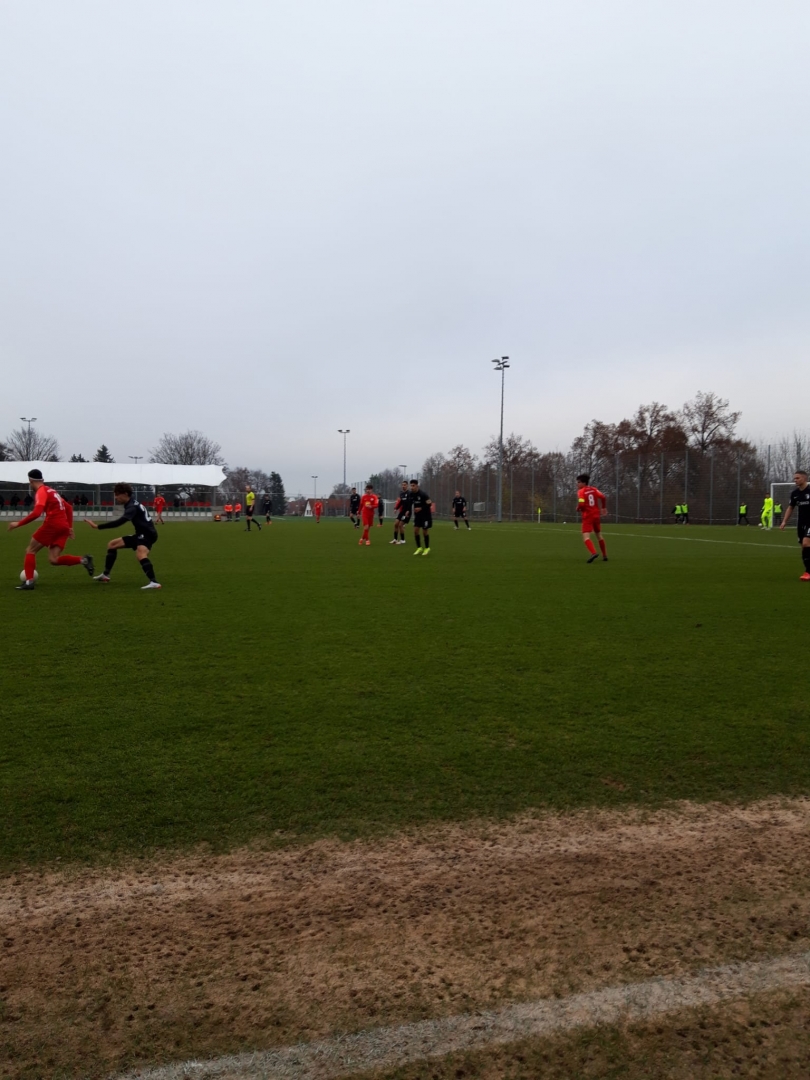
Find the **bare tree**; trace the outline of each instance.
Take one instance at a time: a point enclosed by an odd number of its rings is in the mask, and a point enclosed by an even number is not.
[[[59,449],[57,440],[53,437],[41,434],[35,427],[30,426],[14,430],[6,439],[8,459],[14,461],[57,461]]]
[[[0,442],[0,461],[6,461],[11,460],[9,448],[4,442]]]
[[[164,433],[156,447],[151,450],[150,462],[157,463],[188,465],[224,465],[224,460],[220,454],[221,446],[198,431],[190,430],[180,434]]]
[[[789,436],[785,436],[770,446],[770,470],[772,478],[786,480],[792,479],[793,473],[798,469],[810,469],[810,433],[795,431]],[[761,446],[758,451],[761,462],[765,465],[768,457],[767,448]]]
[[[734,412],[729,410],[729,400],[721,398],[712,392],[698,392],[693,400],[685,403],[680,414],[680,419],[689,439],[691,446],[700,451],[704,452],[718,445],[727,443],[734,439],[736,427],[742,414],[738,411]]]

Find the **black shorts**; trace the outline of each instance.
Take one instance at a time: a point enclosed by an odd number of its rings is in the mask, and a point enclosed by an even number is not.
[[[414,517],[414,524],[415,528],[430,529],[433,523],[432,515],[420,514],[416,514]]]
[[[810,539],[810,522],[806,524],[800,524],[797,526],[798,542],[802,543],[804,539]]]
[[[463,511],[462,512],[458,512],[454,513],[454,518],[457,520],[461,520],[466,518],[466,513],[467,512]]]
[[[128,549],[133,550],[141,546],[147,547],[150,551],[155,542],[156,543],[159,535],[147,533],[148,534],[132,534],[122,537],[124,547]]]
[[[399,511],[397,517],[397,521],[406,524],[410,522],[411,516],[411,510],[405,510],[403,511]]]
[[[252,519],[254,512],[254,506],[247,506],[245,512],[247,517],[251,517]]]

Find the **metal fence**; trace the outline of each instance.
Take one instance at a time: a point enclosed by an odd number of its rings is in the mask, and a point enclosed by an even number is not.
[[[747,505],[750,522],[756,522],[771,480],[787,479],[780,477],[768,478],[760,462],[752,454],[737,457],[726,451],[701,454],[691,450],[657,454],[617,454],[586,466],[562,455],[557,469],[539,468],[532,463],[504,463],[503,475],[502,514],[504,521],[571,521],[576,515],[576,475],[581,471],[590,471],[590,482],[604,492],[608,501],[607,520],[619,523],[674,523],[676,506],[687,504],[690,524],[737,524],[741,505]],[[466,498],[471,519],[496,520],[497,513],[498,467],[484,465],[460,474],[446,468],[419,476],[420,485],[434,499],[436,516],[450,517],[452,497],[457,489]],[[393,481],[383,485],[382,496],[395,499],[400,486]]]

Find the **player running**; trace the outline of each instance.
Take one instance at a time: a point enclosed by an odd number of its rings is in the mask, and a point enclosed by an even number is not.
[[[254,513],[256,496],[251,486],[249,484],[246,491],[245,500],[246,511],[245,509],[246,525],[246,531],[251,532],[251,524],[255,524],[258,530],[261,531],[261,526],[259,522],[254,520]]]
[[[596,533],[603,561],[607,561],[606,547],[605,542],[601,534],[601,512],[606,509],[606,496],[596,488],[589,485],[589,474],[583,473],[576,478],[579,485],[577,510],[582,516],[582,531],[585,545],[590,554],[586,562],[591,563],[598,558],[598,554],[591,539],[591,532]]]
[[[369,530],[374,524],[374,515],[379,503],[378,496],[373,492],[373,488],[371,484],[367,484],[365,488],[365,492],[360,501],[360,509],[363,526],[363,532],[358,545],[363,545],[370,546]]]
[[[433,523],[432,517],[433,503],[429,496],[420,488],[417,480],[411,480],[410,485],[410,504],[413,512],[414,522],[414,535],[416,547],[415,555],[428,555],[430,551],[430,543],[429,532]],[[420,531],[424,545],[424,548],[420,548]]]
[[[797,529],[804,569],[804,573],[799,578],[803,581],[810,581],[810,488],[807,471],[797,470],[794,476],[796,487],[791,493],[789,503],[779,528],[784,530],[792,514],[794,507],[797,507]]]
[[[361,497],[357,492],[357,488],[352,486],[349,501],[350,519],[355,529],[360,527],[360,513]]]
[[[89,519],[84,520],[91,528],[101,530],[119,528],[129,523],[136,529],[134,534],[116,538],[108,543],[104,571],[93,580],[108,583],[119,550],[123,548],[134,550],[142,568],[149,581],[141,590],[158,590],[162,587],[156,580],[153,566],[150,559],[151,549],[158,540],[158,533],[146,507],[134,499],[131,486],[125,483],[117,483],[114,488],[114,498],[116,503],[123,506],[123,513],[120,518],[99,524]]]
[[[154,509],[157,523],[164,524],[162,513],[166,506],[166,500],[161,494],[157,494],[154,501]]]
[[[93,558],[89,554],[82,557],[62,554],[67,541],[74,538],[73,523],[73,507],[58,492],[44,483],[41,470],[34,468],[28,472],[29,485],[35,494],[34,503],[31,512],[20,520],[9,523],[7,531],[12,531],[35,520],[44,514],[44,520],[29,540],[24,559],[24,581],[15,588],[19,591],[31,591],[35,589],[36,554],[47,546],[49,560],[52,565],[66,566],[83,565],[91,577],[94,571]]]
[[[459,490],[456,490],[452,503],[453,521],[455,530],[458,531],[459,527],[459,521],[463,520],[468,531],[470,530],[470,525],[467,519],[467,501],[461,494]]]
[[[407,481],[403,481],[401,485],[401,490],[395,504],[395,509],[396,515],[394,525],[394,538],[389,544],[405,544],[405,526],[409,523],[411,515],[410,493]]]

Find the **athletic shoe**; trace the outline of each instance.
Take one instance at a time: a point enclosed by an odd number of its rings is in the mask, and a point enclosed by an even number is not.
[[[415,549],[417,550],[413,553],[416,555],[421,555],[423,550],[420,546],[419,548]]]
[[[603,560],[601,561],[608,561],[608,557],[607,556],[603,556]]]
[[[93,577],[94,573],[94,561],[92,555],[87,554],[82,559],[82,564],[87,571],[89,576]]]
[[[801,575],[799,580],[806,581],[810,581],[810,573],[806,572],[805,573]]]
[[[17,591],[33,591],[35,587],[34,581],[28,581],[28,580],[15,587]]]
[[[430,548],[424,548],[423,551],[423,556],[427,556],[430,552]]]
[[[592,555],[587,559],[587,563],[589,564],[596,560],[599,556],[596,553]]]
[[[361,538],[358,543],[359,546],[363,546],[364,542],[362,538]]]
[[[365,543],[366,546],[370,546],[370,540],[366,540]]]
[[[143,586],[141,591],[152,590],[157,590],[161,589],[161,585],[155,581],[151,581],[145,586]]]
[[[396,539],[393,540],[388,543],[391,545],[395,545],[399,543],[400,542]]]
[[[111,577],[105,573],[101,573],[100,575],[95,576],[93,580],[105,583],[109,583]]]

